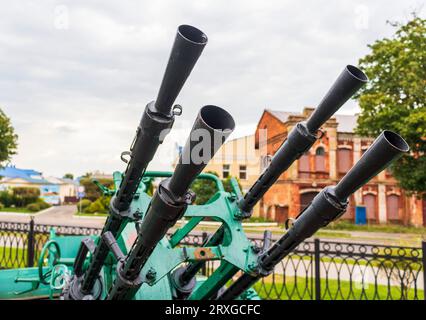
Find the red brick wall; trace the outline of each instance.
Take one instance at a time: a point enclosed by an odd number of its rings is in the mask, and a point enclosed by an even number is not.
[[[336,162],[330,163],[330,139],[337,139],[337,135],[336,131],[337,123],[332,119],[322,128],[325,133],[323,137],[313,145],[308,154],[310,167],[310,171],[308,175],[304,177],[297,173],[295,178],[290,174],[291,170],[298,172],[298,165],[297,161],[287,172],[283,174],[264,196],[261,203],[260,216],[265,217],[274,218],[275,212],[275,206],[283,206],[288,207],[288,217],[296,217],[300,211],[300,194],[301,190],[321,189],[325,186],[330,185],[335,185],[337,181],[330,178],[330,170],[333,166],[336,171],[339,180],[344,174],[339,174],[337,163],[337,150],[339,145],[345,145],[350,146],[352,151],[351,162],[353,162],[354,141],[349,141],[346,134],[345,140],[333,141],[336,148]],[[258,133],[260,129],[267,129],[267,143],[266,150],[269,155],[273,155],[282,144],[291,128],[301,119],[294,118],[285,123],[282,122],[270,113],[265,110],[258,124],[256,132],[256,144],[259,148],[259,140]],[[400,193],[399,210],[400,223],[413,224],[417,225],[422,223],[422,206],[418,204],[423,202],[407,198],[404,193],[397,186],[397,182],[390,174],[382,175],[385,179],[386,189],[386,194],[390,190],[395,190]],[[325,149],[325,165],[326,173],[318,172],[315,171],[315,150],[320,146]],[[376,221],[379,221],[378,212],[379,212],[378,195],[378,179],[376,176],[367,186],[363,187],[362,191],[370,190],[376,193]],[[349,210],[342,218],[345,219],[354,220],[355,216],[355,198],[351,195]],[[360,146],[364,147],[368,146],[371,142],[367,141],[362,141]],[[408,208],[414,208],[412,217]]]

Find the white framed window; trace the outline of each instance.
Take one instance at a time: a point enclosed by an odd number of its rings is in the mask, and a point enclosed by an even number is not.
[[[246,180],[247,178],[247,166],[245,165],[240,165],[239,168],[239,179],[242,180]]]
[[[224,164],[222,168],[222,175],[224,179],[225,179],[230,176],[230,165],[228,164]]]

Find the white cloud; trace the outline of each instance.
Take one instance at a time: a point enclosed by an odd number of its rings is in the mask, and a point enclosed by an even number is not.
[[[304,106],[317,104],[346,63],[354,63],[368,51],[367,44],[378,38],[389,36],[393,30],[385,21],[406,19],[412,10],[420,7],[421,0],[390,3],[384,0],[354,4],[347,1],[225,1],[210,0],[188,1],[75,1],[19,1],[3,6],[0,22],[0,105],[11,118],[19,135],[19,153],[13,160],[17,166],[34,168],[50,175],[61,175],[66,172],[80,174],[98,169],[107,172],[125,169],[119,158],[120,153],[128,148],[145,105],[155,98],[168,57],[177,26],[182,23],[193,24],[207,33],[209,42],[177,101],[184,106],[184,114],[176,120],[174,130],[161,147],[152,167],[157,169],[167,167],[174,154],[174,142],[183,143],[198,109],[204,104],[215,104],[225,107],[233,114],[237,124],[235,136],[250,133],[265,107],[294,111],[300,110]],[[357,106],[350,101],[341,111],[346,113],[356,112]]]

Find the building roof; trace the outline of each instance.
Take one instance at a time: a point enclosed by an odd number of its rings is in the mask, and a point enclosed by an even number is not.
[[[25,181],[29,183],[36,184],[44,184],[42,185],[52,184],[52,183],[42,178],[41,179],[37,179],[25,177],[11,177],[7,178],[1,178],[0,180],[0,184],[3,183],[9,182],[10,183],[16,179],[20,179]]]
[[[23,178],[33,176],[39,176],[43,175],[41,173],[31,169],[21,169],[17,168],[14,166],[7,166],[5,167],[0,169],[0,176],[10,178],[15,178],[19,177]]]
[[[337,131],[340,132],[346,132],[350,133],[354,131],[356,127],[357,123],[358,114],[352,115],[348,115],[336,114],[331,118],[335,118],[338,124]],[[289,116],[298,116],[302,115],[302,113],[294,112],[290,112],[275,110],[266,109],[265,111],[269,112],[271,114],[275,117],[282,122],[286,122],[288,120]]]
[[[294,116],[300,115],[300,113],[294,112],[290,112],[274,110],[266,109],[264,110],[268,112],[271,114],[275,117],[282,122],[286,122],[287,121],[289,116],[293,115]]]
[[[0,177],[6,178],[4,179],[7,180],[11,180],[9,179],[19,178],[31,183],[44,184],[49,184],[49,182],[42,177],[42,173],[31,169],[21,169],[17,168],[14,166],[7,166],[5,167],[0,169]]]
[[[45,179],[51,183],[56,184],[70,184],[77,185],[80,184],[76,181],[72,179],[66,178],[48,177]]]

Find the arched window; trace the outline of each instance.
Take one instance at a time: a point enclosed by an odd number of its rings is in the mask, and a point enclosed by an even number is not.
[[[316,150],[316,155],[319,156],[323,156],[325,155],[325,151],[323,147],[318,147]]]
[[[323,147],[318,147],[315,152],[315,171],[320,172],[325,172],[325,151]]]

